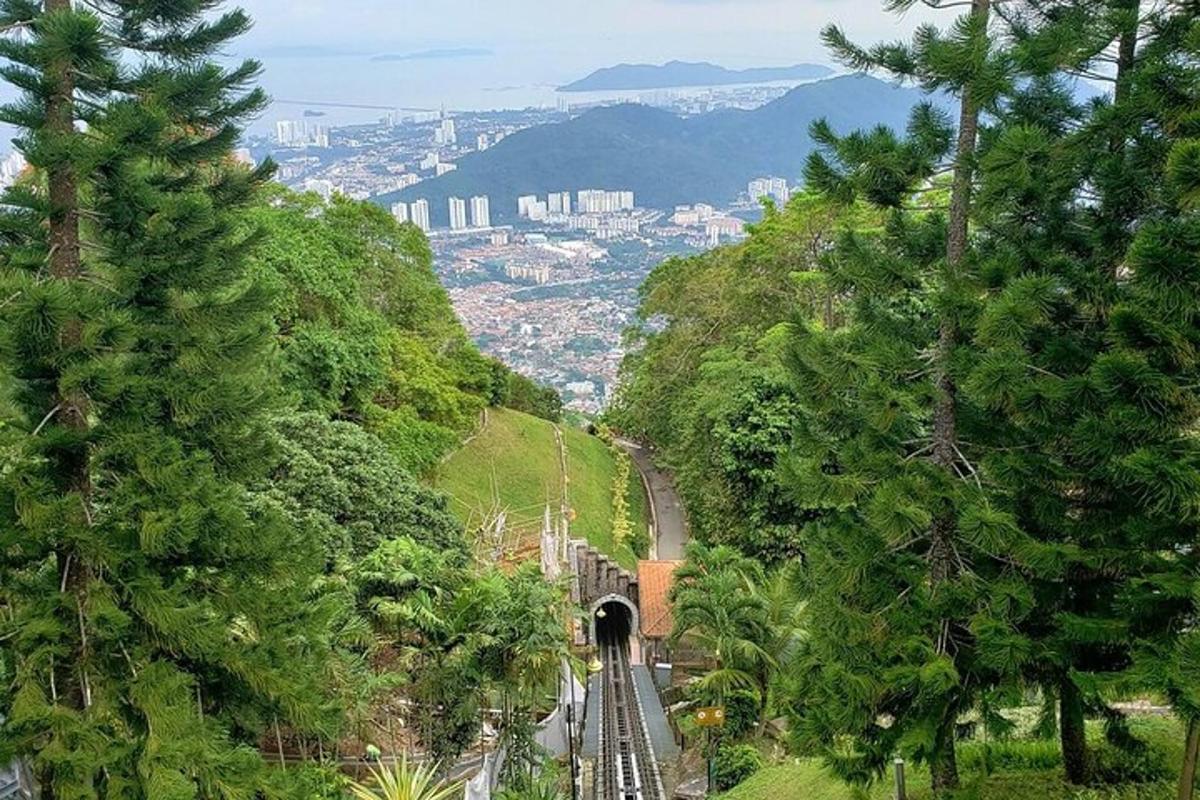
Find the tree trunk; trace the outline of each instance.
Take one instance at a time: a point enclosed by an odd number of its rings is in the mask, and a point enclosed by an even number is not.
[[[1186,743],[1178,792],[1178,800],[1194,800],[1196,783],[1198,774],[1198,761],[1200,761],[1200,718],[1194,717],[1188,720]]]
[[[1060,682],[1060,721],[1059,725],[1061,746],[1067,781],[1074,785],[1084,785],[1090,777],[1090,761],[1086,737],[1083,698],[1078,688],[1069,676],[1065,676]]]
[[[955,717],[951,717],[948,727],[948,737],[944,738],[939,751],[930,764],[932,787],[935,796],[940,796],[943,792],[955,790],[959,787],[959,782],[954,733]]]
[[[962,92],[948,224],[946,262],[946,281],[952,286],[961,269],[967,249],[971,194],[979,120],[979,106],[969,82]],[[959,332],[956,319],[944,316],[940,323],[934,364],[937,395],[933,415],[933,458],[936,463],[953,475],[959,454],[957,435],[957,386],[950,367]],[[953,578],[957,573],[957,560],[953,542],[957,529],[957,510],[947,505],[935,513],[931,526],[930,575],[934,587]],[[957,788],[959,784],[954,735],[955,716],[950,714],[944,722],[942,752],[931,765],[935,791]],[[939,624],[937,647],[939,654],[950,654],[955,621],[944,618]],[[986,20],[990,13],[990,0],[973,0],[971,14]]]

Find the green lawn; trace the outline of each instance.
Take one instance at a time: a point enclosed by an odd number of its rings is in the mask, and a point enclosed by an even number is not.
[[[470,532],[503,508],[507,526],[515,538],[532,539],[541,528],[543,511],[547,503],[556,511],[562,496],[562,470],[552,423],[507,409],[490,409],[487,428],[437,468],[431,482],[450,496],[452,510]],[[587,539],[600,550],[614,556],[611,529],[612,486],[616,465],[610,450],[599,439],[573,427],[561,425],[567,460],[567,501],[575,513],[571,535]],[[647,504],[640,478],[632,471],[630,483],[631,514],[635,525],[647,526]],[[626,546],[614,554],[621,565],[635,567],[636,558]]]
[[[963,789],[955,796],[960,800],[1175,800],[1174,776],[1161,783],[1082,789],[1065,785],[1060,768],[999,768],[991,775],[983,775],[981,764],[982,744],[966,743],[959,747]],[[787,762],[766,767],[738,786],[721,796],[722,800],[889,800],[894,797],[894,785],[891,776],[864,791],[851,788],[828,773],[817,759],[794,759]],[[1173,719],[1147,718],[1132,721],[1132,730],[1164,758],[1168,769],[1177,770],[1182,755],[1183,727]],[[930,800],[929,779],[925,770],[910,768],[907,777],[909,800]],[[1091,729],[1089,738],[1100,739],[1099,730]],[[1019,743],[1012,750],[1021,750]]]

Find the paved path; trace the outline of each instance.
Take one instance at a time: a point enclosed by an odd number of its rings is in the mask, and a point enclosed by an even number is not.
[[[657,468],[653,459],[653,451],[629,440],[619,439],[618,443],[629,453],[644,479],[649,491],[652,517],[657,533],[657,550],[654,557],[663,560],[676,560],[684,558],[684,547],[689,539],[685,515],[680,499],[669,474]]]

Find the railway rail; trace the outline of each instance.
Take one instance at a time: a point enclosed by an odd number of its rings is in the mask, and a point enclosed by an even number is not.
[[[666,800],[658,765],[645,724],[630,665],[627,641],[616,635],[599,642],[603,660],[600,712],[601,719],[599,779],[596,783],[597,800]]]

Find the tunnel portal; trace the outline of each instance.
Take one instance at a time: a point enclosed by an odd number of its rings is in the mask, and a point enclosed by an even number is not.
[[[612,641],[630,641],[638,635],[638,609],[625,595],[609,594],[592,603],[590,626],[591,642],[602,644]]]

